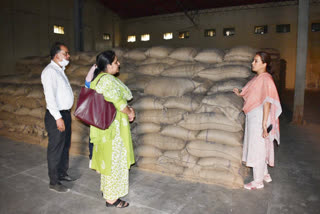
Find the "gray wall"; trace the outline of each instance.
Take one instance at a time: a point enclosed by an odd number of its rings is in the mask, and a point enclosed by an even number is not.
[[[74,0],[1,0],[0,15],[0,39],[2,46],[0,54],[0,74],[3,75],[14,73],[15,63],[17,59],[28,56],[44,56],[49,55],[49,50],[52,44],[56,41],[61,41],[67,44],[72,53],[74,50],[74,8],[73,6]],[[112,41],[106,41],[102,40],[102,33],[110,33],[112,39],[114,34],[118,36],[114,43],[118,45],[120,40],[119,31],[119,17],[101,5],[98,0],[84,0],[83,18],[84,28],[84,47],[85,51],[98,51],[112,47]],[[53,34],[53,25],[59,25],[64,26],[65,35]]]

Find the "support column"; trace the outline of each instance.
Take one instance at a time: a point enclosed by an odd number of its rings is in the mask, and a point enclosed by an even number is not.
[[[83,27],[82,16],[83,0],[74,0],[74,35],[75,47],[75,51],[82,51],[84,50],[83,39]]]
[[[298,13],[298,31],[297,46],[296,69],[295,85],[294,100],[293,115],[293,119],[292,123],[297,124],[303,124],[304,98],[305,91],[306,71],[307,56],[308,48],[308,42],[309,10],[309,0],[299,0]]]

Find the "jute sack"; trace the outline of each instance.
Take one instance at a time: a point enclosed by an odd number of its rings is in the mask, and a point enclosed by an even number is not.
[[[240,118],[240,116],[242,114],[242,110],[239,110],[234,107],[229,107],[217,106],[205,104],[201,104],[201,106],[194,112],[196,113],[200,113],[211,112],[216,113],[223,114],[231,120],[235,121],[240,124],[242,124],[242,120],[239,120],[243,118]]]
[[[183,95],[194,90],[199,84],[188,79],[182,78],[167,78],[163,77],[161,78],[155,78],[150,81],[146,87],[144,91],[145,94],[156,95],[154,96],[163,97],[176,96],[178,97]]]
[[[224,59],[226,61],[233,61],[229,59],[235,56],[245,57],[249,57],[253,58],[258,50],[247,46],[237,46],[232,48],[225,54]]]
[[[141,156],[144,157],[149,157],[153,158],[156,157],[160,157],[162,154],[161,150],[160,150],[157,148],[153,146],[147,145],[139,145],[135,150],[135,155],[139,157]]]
[[[214,106],[226,107],[230,106],[229,107],[237,108],[235,109],[241,110],[243,106],[243,99],[240,97],[239,97],[232,92],[228,92],[224,93],[218,93],[213,95],[207,96],[203,98],[202,103]]]
[[[184,171],[184,167],[180,166],[175,165],[177,164],[169,163],[164,163],[164,164],[157,162],[159,163],[153,164],[148,164],[140,163],[139,168],[144,169],[151,170],[149,171],[159,172],[164,174],[176,176],[180,176],[183,172]]]
[[[231,79],[222,81],[215,82],[213,83],[211,88],[209,89],[208,94],[209,95],[221,92],[233,92],[231,91],[235,88],[242,89],[246,83],[247,81],[244,79]]]
[[[162,163],[163,164],[168,163],[172,163],[179,166],[192,168],[193,167],[195,166],[199,158],[191,155],[184,149],[181,151],[168,151],[164,152],[164,154],[158,158],[158,163]]]
[[[166,101],[164,99],[152,96],[144,96],[146,97],[142,97],[136,101],[132,104],[132,107],[137,110],[162,110],[164,107],[163,103]]]
[[[173,49],[168,47],[162,46],[156,46],[149,48],[145,53],[146,56],[154,58],[164,58],[168,57],[168,56],[172,51]]]
[[[199,62],[207,63],[211,64],[214,63],[218,63],[223,61],[224,53],[222,50],[214,48],[210,49],[205,49],[199,52],[194,59]]]
[[[151,80],[151,79],[155,77],[145,75],[143,76],[136,76],[135,78],[129,79],[126,83],[127,86],[132,90],[144,90],[145,88]]]
[[[176,138],[165,136],[162,135],[157,133],[151,133],[149,134],[145,134],[140,136],[138,141],[139,141],[140,144],[149,145],[150,145],[162,150],[180,150],[184,148],[186,143],[183,140]]]
[[[148,57],[147,59],[141,62],[139,62],[139,65],[151,64],[158,63],[162,63],[170,65],[172,65],[178,62],[177,60],[167,57],[165,58],[152,58]]]
[[[205,141],[210,141],[222,144],[233,146],[239,146],[243,144],[243,132],[229,132],[221,130],[203,130],[197,135],[197,139]]]
[[[26,115],[34,117],[43,119],[44,118],[45,110],[44,108],[30,109],[23,107],[21,108],[16,110],[15,113],[17,115]]]
[[[161,74],[161,76],[174,77],[183,77],[190,78],[194,77],[197,73],[205,68],[207,68],[202,64],[196,63],[198,64],[187,65],[189,64],[183,65],[173,66],[164,70]]]
[[[82,52],[80,53],[79,54],[79,60],[76,61],[76,64],[85,65],[93,65],[96,61],[96,57],[98,53],[99,52]]]
[[[18,109],[18,107],[10,104],[2,104],[0,107],[0,111],[8,112],[13,113]]]
[[[200,85],[196,87],[194,91],[192,93],[201,95],[206,94],[209,89],[211,88],[213,83],[211,83],[213,82],[209,80],[205,80],[205,81],[200,83]]]
[[[76,86],[84,85],[84,77],[77,76],[73,76],[69,78],[69,81],[71,85],[78,85]]]
[[[240,114],[242,110],[243,104],[243,100],[242,98],[237,96],[232,92],[227,92],[225,93],[219,93],[207,96],[203,98],[202,103],[220,108],[220,109],[229,119],[234,120],[238,120]]]
[[[72,75],[79,76],[83,78],[83,83],[85,80],[85,78],[89,71],[92,66],[93,65],[83,66],[85,65],[81,66],[80,66],[72,72]]]
[[[217,157],[224,158],[230,160],[241,162],[242,148],[241,146],[231,146],[217,143],[213,142],[209,142],[205,141],[195,140],[196,141],[191,141],[187,144],[186,148],[189,154],[193,155],[197,157]]]
[[[234,56],[230,56],[224,59],[226,61],[238,61],[251,62],[253,61],[253,57],[251,56],[240,56],[236,55]]]
[[[140,123],[134,127],[131,132],[133,133],[131,134],[137,135],[149,133],[159,133],[159,132],[161,128],[162,127],[158,124],[152,123]]]
[[[200,77],[209,79],[215,81],[219,81],[227,79],[236,78],[248,78],[251,74],[251,72],[249,68],[245,66],[239,65],[227,65],[219,67],[214,67],[208,68],[198,72],[197,75]]]
[[[194,61],[194,57],[195,57],[197,53],[197,49],[189,47],[184,47],[186,48],[178,48],[171,52],[171,55],[170,53],[169,57],[177,60],[186,61]]]
[[[159,158],[144,157],[140,157],[137,161],[138,168],[140,165],[155,164],[156,164],[158,159]]]
[[[115,48],[111,48],[113,49],[110,49],[114,51],[116,56],[119,58],[123,57],[123,56],[128,50],[124,48],[120,48],[119,47]]]
[[[174,97],[172,96],[167,98],[163,105],[164,107],[169,108],[173,108],[182,109],[188,111],[192,111],[196,110],[199,106],[201,102],[202,98],[201,96],[192,96],[184,95],[186,96],[178,97]]]
[[[164,126],[162,130],[159,132],[163,135],[178,138],[186,141],[193,140],[197,139],[197,133],[198,135],[199,131],[194,131],[188,130],[179,126],[175,125],[166,125],[168,126]]]
[[[150,123],[148,122],[159,124],[173,124],[178,122],[183,118],[183,114],[187,113],[183,110],[177,109],[169,109],[167,110],[147,110],[139,112],[137,112],[136,121],[139,123],[143,122]]]
[[[186,168],[183,174],[184,177],[193,179],[194,180],[200,180],[205,182],[210,183],[221,185],[225,187],[234,188],[239,188],[243,187],[243,179],[240,175],[236,174],[233,173],[228,170],[207,170],[205,169],[195,170],[191,168]]]
[[[136,72],[147,75],[156,76],[160,75],[169,65],[162,63],[154,63],[156,64],[151,64],[141,65],[137,68]]]
[[[214,67],[220,67],[228,65],[237,65],[244,66],[251,70],[251,63],[253,62],[249,61],[251,62],[247,61],[225,61],[218,63],[214,64],[213,68]]]
[[[214,166],[212,167],[218,166],[222,168],[223,168],[227,169],[231,167],[235,168],[239,168],[241,167],[241,163],[237,161],[234,161],[223,158],[217,157],[209,157],[207,158],[200,158],[197,163],[199,165],[205,167],[209,167]]]
[[[28,94],[27,97],[30,98],[35,98],[40,99],[44,98],[43,86],[41,85],[33,85],[31,90]]]
[[[138,61],[145,60],[147,58],[144,51],[143,50],[135,49],[133,50],[131,50],[127,52],[123,55],[124,57],[129,59]]]
[[[233,132],[237,132],[243,129],[241,125],[236,123],[232,120],[229,119],[229,118],[222,114],[214,113],[194,113],[190,114],[186,114],[184,115],[184,119],[179,122],[178,125],[190,130],[199,130],[214,129],[228,131]]]

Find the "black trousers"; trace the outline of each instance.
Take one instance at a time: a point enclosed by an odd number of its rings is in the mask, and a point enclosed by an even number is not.
[[[60,111],[65,124],[65,131],[61,132],[57,129],[56,121],[47,109],[45,116],[45,127],[48,133],[47,162],[48,160],[48,173],[50,181],[50,184],[57,184],[59,181],[59,177],[67,175],[67,171],[69,167],[69,151],[71,143],[71,115],[69,110]]]

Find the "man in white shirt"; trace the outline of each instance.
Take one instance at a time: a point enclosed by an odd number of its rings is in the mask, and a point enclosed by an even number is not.
[[[46,103],[45,126],[48,133],[47,162],[48,160],[48,173],[50,181],[49,189],[59,192],[67,192],[70,190],[60,182],[61,180],[70,181],[76,180],[67,175],[67,171],[69,167],[69,150],[71,142],[71,118],[70,109],[72,108],[74,100],[73,92],[68,79],[64,72],[65,68],[69,62],[70,55],[67,47],[62,43],[57,42],[52,47],[50,53],[51,57],[51,61],[42,72],[41,77],[41,81],[43,86]]]

